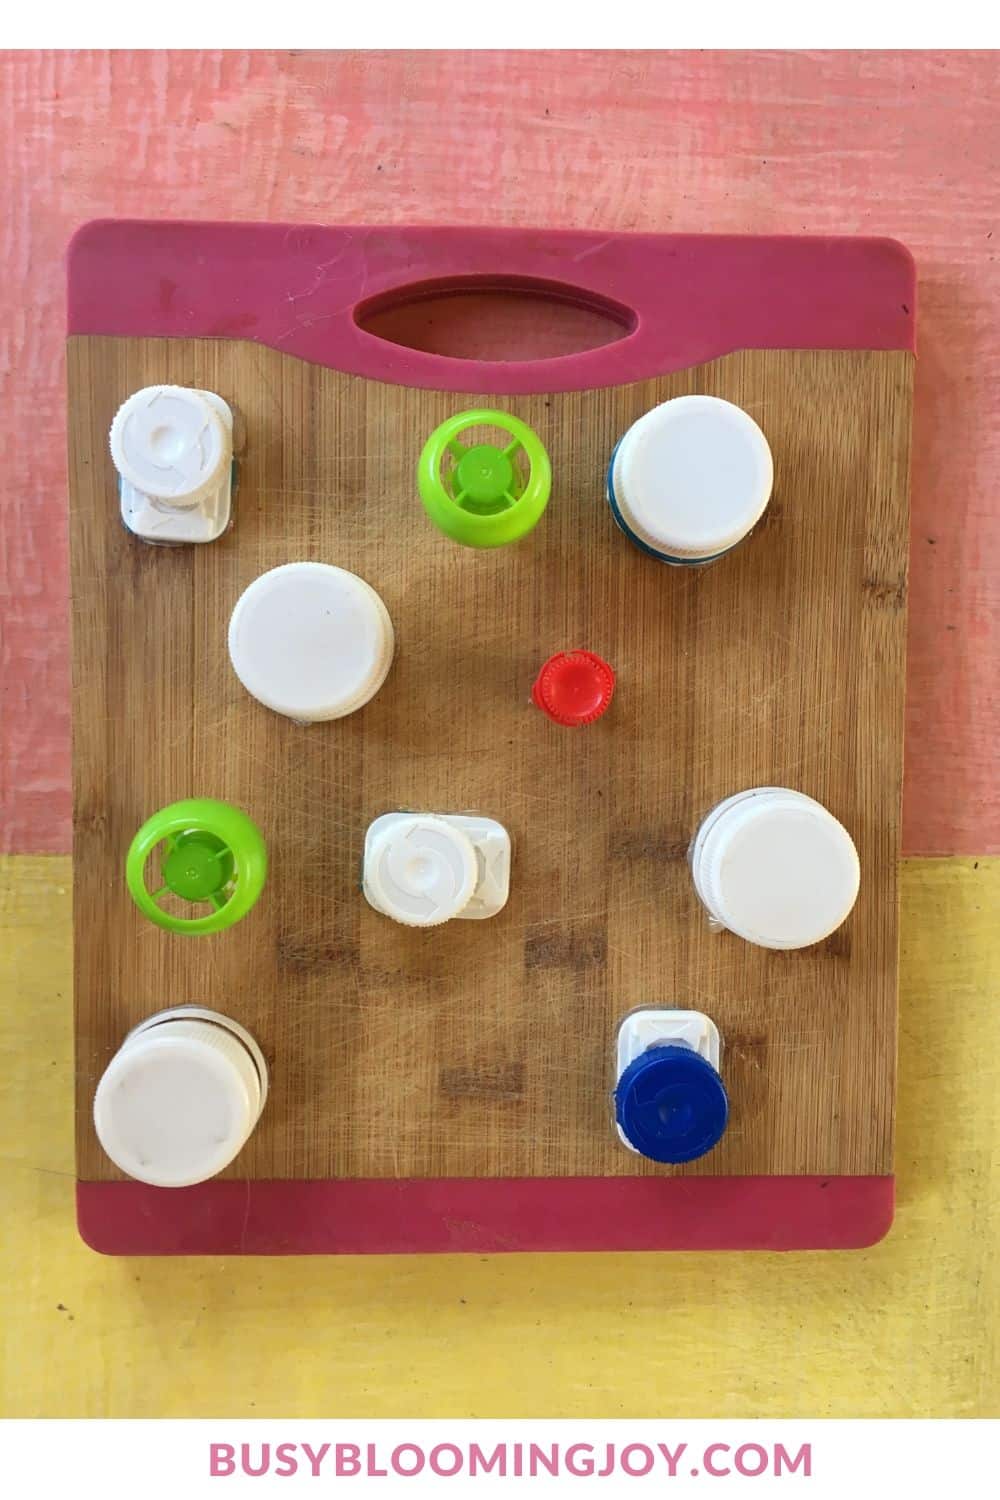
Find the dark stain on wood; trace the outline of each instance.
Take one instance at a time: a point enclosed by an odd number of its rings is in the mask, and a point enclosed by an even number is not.
[[[500,1063],[487,1061],[480,1065],[442,1068],[439,1077],[439,1091],[448,1098],[518,1099],[525,1093],[526,1068],[523,1063]]]
[[[868,575],[863,579],[862,586],[866,594],[880,604],[884,604],[893,610],[898,611],[905,608],[907,597],[907,579],[905,575],[895,579],[882,579]]]
[[[527,936],[525,942],[525,963],[528,968],[562,967],[579,970],[603,966],[607,956],[607,932],[602,928],[571,929],[551,929]]]
[[[355,968],[358,964],[358,954],[356,949],[322,936],[305,931],[279,934],[276,947],[276,956],[279,965],[284,969],[296,972],[306,972],[329,968]]]
[[[690,832],[681,829],[660,831],[639,829],[635,830],[623,829],[612,833],[609,842],[609,854],[612,859],[629,862],[641,860],[656,863],[673,863],[686,860],[691,841]]]

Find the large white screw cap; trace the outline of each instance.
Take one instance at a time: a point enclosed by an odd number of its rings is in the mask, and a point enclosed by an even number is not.
[[[692,850],[692,872],[696,889],[707,910],[721,925],[754,944],[774,949],[798,949],[820,941],[842,925],[856,902],[860,878],[858,854],[850,834],[822,805],[800,792],[779,787],[748,790],[724,801],[704,820]]]
[[[404,821],[386,820],[381,831],[376,832],[366,853],[364,876],[365,893],[371,904],[401,924],[424,927],[439,925],[459,915],[469,903],[478,881],[478,864],[475,847],[466,833],[441,817],[413,815]]]
[[[231,617],[227,641],[234,670],[248,692],[270,709],[303,723],[337,719],[362,707],[381,688],[393,660],[395,635],[387,609],[378,594],[361,578],[341,568],[317,562],[299,562],[282,565],[258,577],[239,598]]]
[[[670,399],[644,414],[624,433],[613,462],[611,486],[614,500],[627,529],[652,550],[669,558],[704,560],[725,552],[746,536],[760,518],[770,498],[773,482],[772,453],[762,431],[744,410],[722,399],[701,394]]]
[[[132,1178],[159,1187],[183,1187],[207,1180],[225,1168],[238,1154],[254,1129],[263,1106],[264,1090],[260,1074],[247,1045],[227,1027],[204,1020],[170,1019],[132,1032],[110,1063],[98,1085],[94,1102],[94,1122],[101,1145],[114,1164]]]
[[[194,505],[221,483],[232,460],[232,435],[220,414],[201,391],[160,384],[135,392],[118,410],[110,430],[111,459],[122,478],[145,496],[180,506]]]

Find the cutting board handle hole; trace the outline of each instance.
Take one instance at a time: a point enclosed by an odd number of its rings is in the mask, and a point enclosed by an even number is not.
[[[634,310],[594,292],[570,284],[525,277],[468,276],[410,284],[366,300],[354,310],[355,323],[367,334],[422,353],[481,362],[521,362],[573,356],[616,342],[634,332],[639,322]]]

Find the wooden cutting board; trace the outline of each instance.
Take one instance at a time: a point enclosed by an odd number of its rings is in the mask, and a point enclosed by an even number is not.
[[[107,223],[83,230],[70,253],[69,418],[74,641],[75,893],[79,1216],[86,1239],[109,1252],[854,1244],[877,1238],[891,1219],[897,960],[896,873],[901,778],[913,308],[913,264],[888,241],[775,240]],[[192,1001],[246,1024],[268,1056],[273,1091],[254,1137],[223,1178],[188,1190],[157,1190],[123,1180],[98,1146],[90,1120],[94,1087],[128,1028],[158,1009]],[[627,425],[656,402],[691,391],[725,396],[758,420],[775,453],[775,497],[752,538],[712,568],[675,570],[648,559],[617,532],[603,494],[608,455]],[[849,921],[825,943],[797,952],[769,952],[710,929],[691,886],[686,849],[703,813],[730,792],[758,784],[795,786],[824,803],[853,833],[862,863],[861,897]],[[299,558],[333,562],[364,576],[383,596],[397,629],[398,655],[382,693],[350,719],[304,729],[269,712],[246,695],[227,662],[225,628],[238,595],[260,571]],[[116,408],[134,389],[160,381],[215,390],[235,408],[239,485],[232,529],[203,547],[151,548],[122,529],[106,435]],[[623,1151],[610,1122],[611,1044],[621,1016],[642,1004],[704,1009],[721,1027],[732,1123],[717,1150],[687,1167],[662,1167]],[[134,831],[157,807],[198,794],[243,806],[263,830],[272,863],[264,898],[239,926],[208,938],[179,937],[148,924],[124,891],[123,858]],[[502,820],[515,841],[511,901],[498,918],[420,933],[378,917],[357,890],[365,827],[391,808],[483,812]],[[518,546],[480,554],[452,545],[430,525],[415,495],[415,458],[434,425],[487,395],[537,429],[553,460],[553,496],[539,528]],[[406,296],[483,284],[576,298],[621,318],[623,337],[581,355],[502,365],[414,352],[366,332],[366,312]],[[559,730],[530,706],[530,685],[545,656],[574,645],[598,650],[619,673],[613,711],[586,731]]]

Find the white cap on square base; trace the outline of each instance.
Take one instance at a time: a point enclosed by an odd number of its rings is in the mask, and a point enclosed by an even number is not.
[[[110,432],[111,457],[122,479],[147,497],[177,506],[193,506],[222,483],[232,460],[232,433],[218,410],[219,399],[199,390],[167,385],[143,388],[128,398],[116,413]]]
[[[667,400],[640,417],[623,436],[612,463],[609,494],[627,533],[665,560],[706,561],[725,552],[742,540],[759,520],[770,498],[773,482],[773,459],[765,436],[754,420],[738,406],[714,396],[694,395]]]
[[[280,566],[258,577],[242,594],[233,611],[228,631],[228,648],[234,670],[248,692],[270,709],[300,722],[310,723],[338,719],[362,707],[380,690],[395,655],[392,622],[381,598],[365,580],[341,568],[318,562],[296,562]]]
[[[724,800],[704,819],[691,851],[691,867],[696,891],[712,917],[724,927],[756,945],[776,949],[797,949],[819,942],[843,924],[856,902],[860,878],[859,858],[850,834],[822,805],[799,791],[781,788],[755,788]]]
[[[436,926],[456,916],[464,920],[483,920],[499,914],[509,897],[512,849],[509,832],[497,820],[478,814],[428,814],[395,812],[380,815],[367,828],[363,858],[363,892],[371,907],[407,926]],[[470,876],[474,886],[469,893]]]
[[[477,888],[479,867],[475,846],[468,834],[453,821],[434,815],[399,814],[382,816],[373,826],[366,841],[364,864],[364,892],[371,906],[407,926],[434,927],[462,914]]]
[[[103,1150],[120,1169],[134,1179],[159,1187],[183,1187],[207,1180],[225,1168],[242,1149],[260,1117],[267,1091],[266,1066],[254,1040],[235,1023],[209,1012],[185,1007],[156,1016],[129,1034],[98,1083],[94,1104],[94,1125]]]

